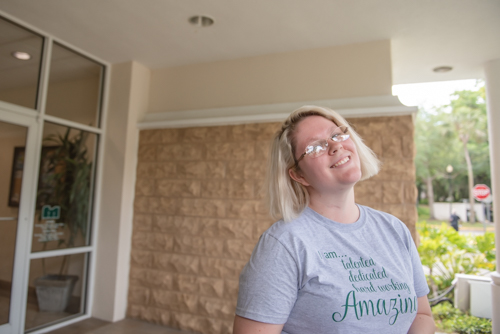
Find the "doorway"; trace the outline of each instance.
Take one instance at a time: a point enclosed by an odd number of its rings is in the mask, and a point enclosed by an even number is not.
[[[31,218],[34,197],[32,187],[36,178],[35,160],[36,156],[36,125],[33,118],[23,116],[0,109],[0,250],[3,254],[0,258],[0,333],[18,333],[22,331],[21,327],[23,310],[23,295],[25,271],[25,260],[28,255],[28,249],[26,243],[29,232],[28,226]]]
[[[0,334],[39,333],[58,328],[91,315],[89,297],[92,292],[92,264],[95,258],[95,224],[94,199],[98,156],[103,146],[101,125],[106,65],[52,37],[26,28],[17,19],[0,17],[0,52],[5,55],[0,63],[0,251]]]

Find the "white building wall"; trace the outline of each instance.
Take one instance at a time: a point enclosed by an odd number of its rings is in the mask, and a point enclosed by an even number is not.
[[[450,212],[455,212],[459,216],[461,221],[466,221],[467,219],[466,210],[470,207],[469,203],[451,203],[451,211],[450,208],[450,203],[446,202],[435,202],[434,205],[434,209],[435,219],[440,220],[449,221],[450,216]],[[476,215],[476,220],[480,222],[484,222],[485,218],[485,213],[484,204],[480,203],[476,203],[474,207]]]

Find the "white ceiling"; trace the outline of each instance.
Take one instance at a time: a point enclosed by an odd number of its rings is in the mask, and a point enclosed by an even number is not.
[[[134,60],[152,69],[230,59],[387,39],[392,40],[393,84],[476,78],[483,78],[482,66],[486,61],[500,58],[500,0],[246,0],[42,0],[0,0],[0,10],[110,63]],[[215,19],[214,27],[198,28],[188,24],[188,17],[198,14],[209,15]],[[447,65],[454,67],[452,72],[441,74],[432,73],[432,67]]]

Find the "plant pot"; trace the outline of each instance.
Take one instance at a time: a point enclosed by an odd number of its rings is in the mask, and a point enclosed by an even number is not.
[[[38,302],[39,310],[43,312],[63,312],[67,307],[71,297],[75,285],[78,279],[78,276],[72,275],[46,275],[35,279],[35,285]]]

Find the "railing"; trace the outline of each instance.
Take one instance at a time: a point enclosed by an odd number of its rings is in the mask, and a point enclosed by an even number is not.
[[[453,301],[449,298],[446,297],[449,293],[453,291],[457,283],[456,280],[452,285],[445,290],[441,294],[434,298],[429,299],[429,302],[431,307],[439,304],[445,302],[450,302],[453,306]]]

